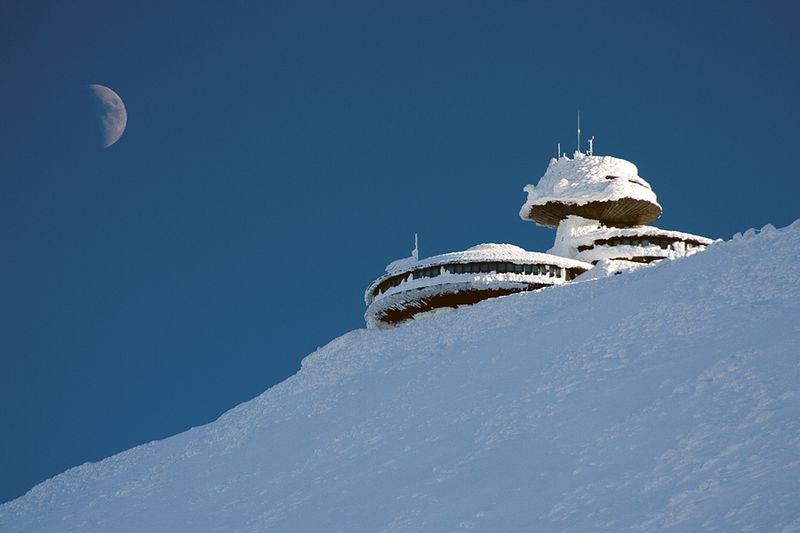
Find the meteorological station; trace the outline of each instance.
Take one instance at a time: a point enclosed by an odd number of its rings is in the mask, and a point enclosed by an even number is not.
[[[412,256],[394,261],[386,267],[386,273],[371,283],[365,293],[366,310],[365,318],[369,328],[380,328],[395,325],[425,313],[472,304],[490,298],[570,283],[574,280],[597,278],[629,271],[663,260],[680,258],[705,249],[713,240],[699,235],[663,229],[648,225],[661,216],[662,209],[650,184],[639,175],[637,166],[624,159],[593,154],[593,138],[589,140],[587,152],[582,152],[578,132],[578,148],[571,159],[559,149],[538,184],[526,186],[527,198],[519,213],[522,219],[556,230],[555,244],[545,253],[527,251],[512,244],[480,244],[465,250],[420,259],[416,239]]]

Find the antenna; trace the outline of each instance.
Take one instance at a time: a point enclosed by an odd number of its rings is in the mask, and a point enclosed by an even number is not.
[[[557,158],[555,159],[559,159],[561,158],[561,154],[560,143],[557,143]]]
[[[413,250],[412,251],[412,256],[415,260],[419,260],[419,254],[418,239],[418,235],[419,234],[415,233],[415,240],[414,238],[415,245]]]
[[[593,146],[594,136],[592,136],[588,141],[588,155],[593,155]]]
[[[579,153],[580,151],[581,138],[580,117],[580,112],[578,108],[577,115],[577,149]]]

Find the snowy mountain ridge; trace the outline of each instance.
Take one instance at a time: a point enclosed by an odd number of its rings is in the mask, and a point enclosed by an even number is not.
[[[770,226],[712,246],[703,253],[621,275],[488,300],[471,307],[436,314],[390,330],[353,330],[305,358],[299,373],[222,415],[217,421],[164,440],[139,446],[100,462],[76,467],[39,485],[20,498],[0,506],[0,531],[503,531],[800,531],[800,240],[800,221],[778,231]]]

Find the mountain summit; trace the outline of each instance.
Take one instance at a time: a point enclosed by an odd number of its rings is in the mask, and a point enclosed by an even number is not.
[[[0,506],[0,531],[456,531],[608,531],[639,530],[800,531],[800,221],[780,231],[770,226],[709,247],[706,252],[626,274],[490,299],[458,310],[439,312],[388,330],[354,330],[307,357],[296,375],[207,425],[126,451],[100,462],[76,467],[39,485],[20,498]]]

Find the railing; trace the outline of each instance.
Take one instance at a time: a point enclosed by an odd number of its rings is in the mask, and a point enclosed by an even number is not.
[[[569,281],[586,270],[577,268],[565,269],[556,265],[540,264],[522,264],[510,262],[476,262],[472,263],[459,263],[439,265],[418,269],[391,277],[385,280],[373,289],[373,297],[381,294],[392,288],[412,279],[429,278],[437,277],[443,273],[460,274],[493,273],[498,274],[511,273],[520,275],[541,276],[547,276],[555,278],[564,278]]]
[[[698,241],[687,240],[665,237],[650,237],[646,238],[630,237],[612,237],[607,239],[600,239],[595,241],[590,245],[582,245],[577,247],[578,252],[590,250],[597,246],[638,246],[642,247],[651,246],[657,246],[664,250],[668,249],[672,245],[679,242],[684,242],[688,249],[692,249],[695,247],[704,247],[705,245]]]

